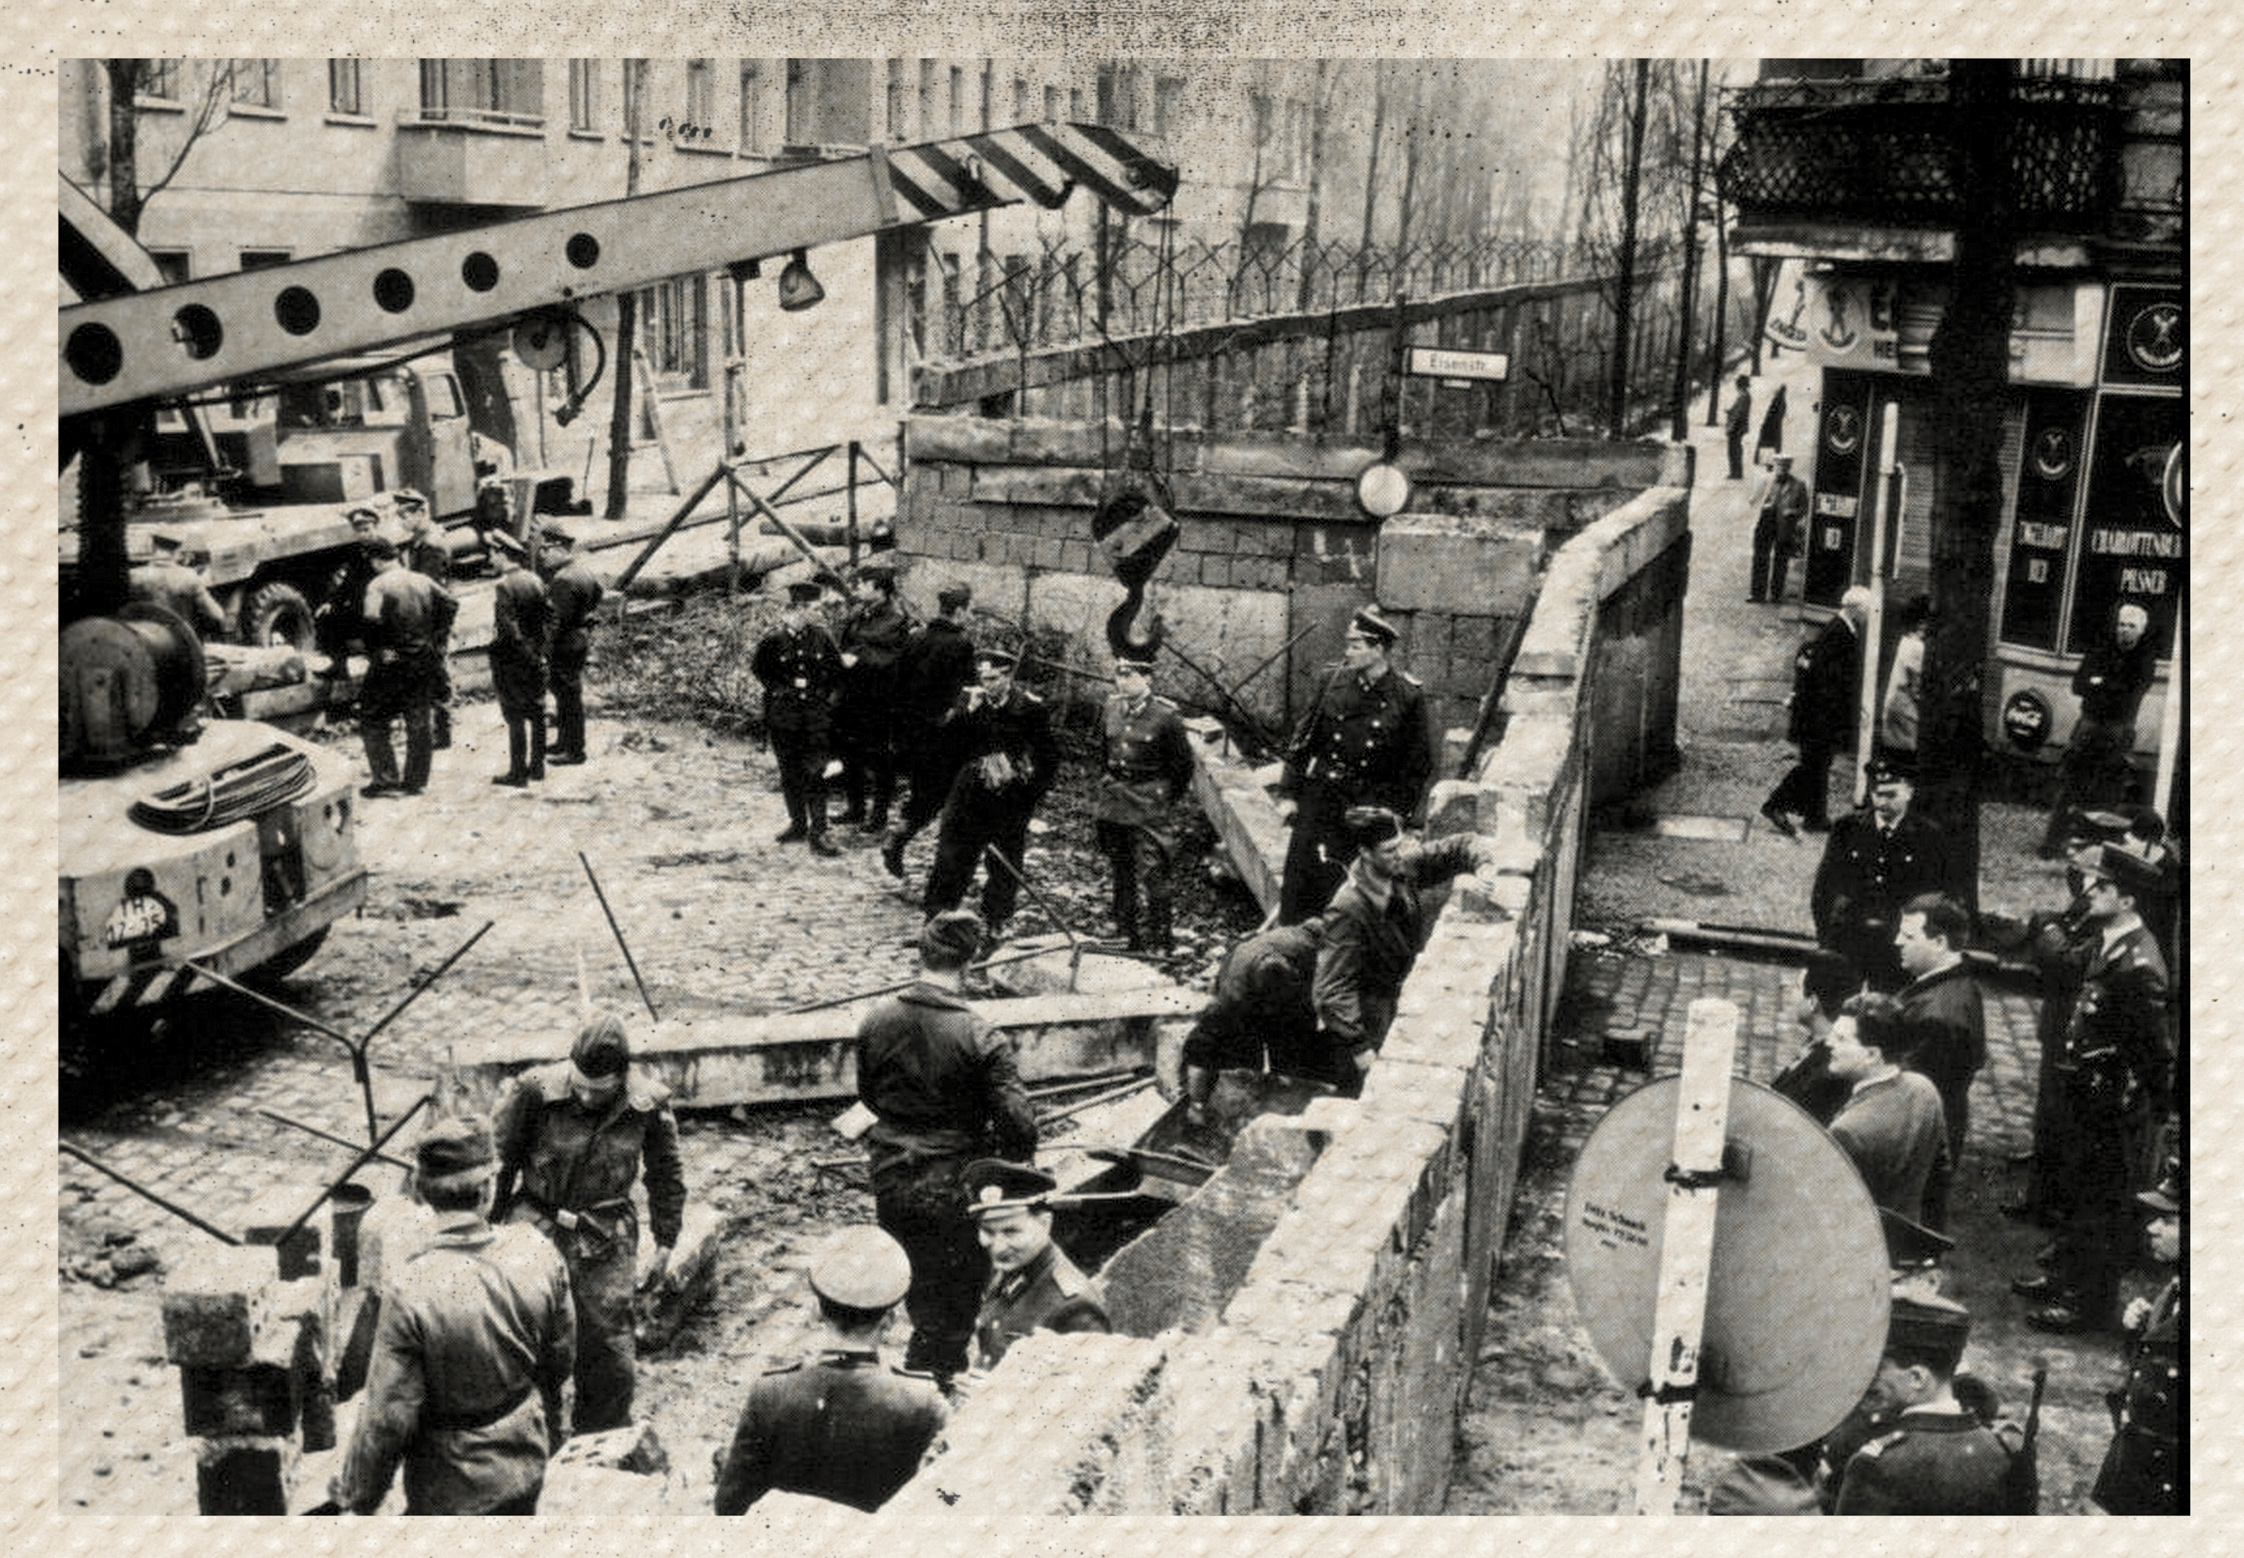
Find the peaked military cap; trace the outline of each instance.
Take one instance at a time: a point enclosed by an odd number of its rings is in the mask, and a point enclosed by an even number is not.
[[[877,1227],[861,1226],[840,1230],[829,1238],[812,1257],[807,1273],[814,1292],[833,1303],[857,1310],[874,1311],[889,1309],[903,1298],[911,1282],[910,1263],[904,1248],[891,1236]]]
[[[970,1214],[976,1216],[1011,1209],[1043,1209],[1059,1187],[1053,1177],[1032,1167],[996,1159],[980,1159],[968,1165],[962,1181]]]
[[[993,645],[978,649],[974,657],[977,664],[987,663],[1004,668],[1012,668],[1018,664],[1018,655],[1012,650],[1002,646]]]
[[[1351,619],[1350,630],[1383,648],[1392,647],[1399,639],[1399,630],[1370,607],[1357,608]]]
[[[1867,770],[1868,782],[1873,786],[1894,782],[1913,784],[1915,777],[1915,766],[1913,762],[1905,762],[1891,753],[1877,757],[1872,761]]]
[[[1926,1295],[1894,1299],[1890,1309],[1886,1341],[1888,1349],[1906,1347],[1942,1351],[1953,1357],[1960,1357],[1970,1331],[1970,1314],[1962,1306],[1942,1297]]]
[[[1347,809],[1342,820],[1350,838],[1359,849],[1370,849],[1400,838],[1405,830],[1401,818],[1391,809],[1372,806],[1358,806]]]
[[[2123,892],[2141,902],[2163,899],[2167,892],[2167,883],[2157,868],[2137,854],[2107,842],[2082,861],[2081,869],[2085,875],[2109,880]]]

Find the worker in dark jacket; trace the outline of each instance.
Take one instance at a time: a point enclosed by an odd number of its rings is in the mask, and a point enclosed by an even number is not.
[[[1295,926],[1270,926],[1235,944],[1217,969],[1208,1001],[1182,1046],[1183,1085],[1190,1124],[1206,1126],[1216,1073],[1228,1069],[1267,1069],[1282,1075],[1323,1080],[1329,1073],[1328,1052],[1319,1041],[1313,990],[1318,959],[1325,942],[1322,916]]]
[[[1915,895],[1902,905],[1895,932],[1896,957],[1908,981],[1897,993],[1911,1058],[1907,1064],[1934,1084],[1942,1102],[1945,1128],[1944,1150],[1927,1187],[1922,1216],[1907,1214],[1938,1232],[1949,1232],[1950,1195],[1968,1133],[1970,1085],[1987,1058],[1983,996],[1963,955],[1969,938],[1970,918],[1955,901],[1936,891]]]
[[[1947,891],[1951,867],[1944,837],[1936,825],[1912,813],[1913,785],[1905,771],[1883,759],[1870,767],[1870,805],[1841,818],[1831,831],[1811,889],[1811,913],[1820,944],[1840,953],[1858,968],[1871,989],[1890,994],[1905,982],[1893,940],[1901,906],[1921,893]]]
[[[591,646],[593,617],[606,591],[596,575],[575,550],[572,536],[548,525],[543,534],[550,614],[548,668],[555,713],[555,738],[547,761],[556,766],[580,765],[587,761],[583,680]]]
[[[991,1273],[976,1320],[976,1369],[986,1373],[1023,1337],[1038,1329],[1064,1333],[1104,1333],[1111,1330],[1100,1287],[1081,1272],[1052,1239],[1053,1214],[1049,1200],[1059,1189],[1054,1178],[1030,1166],[985,1159],[968,1167],[964,1184],[981,1245],[989,1254]]]
[[[919,937],[919,981],[871,1009],[857,1029],[857,1086],[860,1100],[875,1118],[866,1135],[878,1223],[903,1246],[911,1261],[912,1283],[904,1301],[913,1326],[905,1366],[948,1379],[965,1369],[976,1305],[989,1266],[967,1212],[963,1177],[968,1164],[990,1155],[1025,1162],[1034,1154],[1038,1132],[1009,1040],[995,1032],[959,995],[962,972],[982,944],[983,924],[970,912],[956,911],[932,916]]]
[[[1094,790],[1092,813],[1097,840],[1112,873],[1112,909],[1117,929],[1130,949],[1169,953],[1173,940],[1171,871],[1181,837],[1175,806],[1190,785],[1195,766],[1186,730],[1174,704],[1152,693],[1150,660],[1121,657],[1115,662],[1116,694],[1106,702],[1102,718],[1103,772]],[[1141,887],[1146,911],[1142,928],[1138,916]]]
[[[895,565],[883,557],[859,565],[851,583],[853,602],[837,637],[844,672],[834,720],[834,744],[841,763],[845,808],[840,821],[878,833],[888,825],[897,774],[897,702],[899,667],[912,633],[912,621],[898,602]]]
[[[544,711],[547,682],[546,650],[550,611],[546,587],[528,567],[509,539],[492,543],[501,571],[493,591],[493,632],[488,657],[495,696],[508,733],[509,763],[506,773],[493,777],[492,783],[519,788],[545,778],[547,750]]]
[[[1059,751],[1044,701],[1015,682],[1016,656],[992,647],[976,654],[978,685],[959,696],[946,730],[962,760],[942,812],[935,859],[924,890],[923,907],[930,916],[958,907],[980,866],[985,872],[981,911],[991,939],[1001,939],[1016,903],[1029,826],[1034,810],[1057,778]],[[985,861],[985,851],[993,847],[1007,864]]]
[[[2133,1300],[2121,1323],[2130,1338],[2123,1384],[2107,1397],[2116,1430],[2091,1494],[2098,1505],[2114,1515],[2178,1515],[2187,1513],[2186,1439],[2187,1369],[2185,1284],[2179,1269],[2154,1298]],[[2179,1267],[2183,1246],[2181,1223],[2185,1202],[2179,1163],[2174,1163],[2158,1186],[2136,1197],[2155,1214],[2145,1235],[2150,1255],[2160,1266]]]
[[[1799,815],[1808,832],[1828,829],[1828,771],[1832,757],[1847,749],[1855,736],[1861,655],[1861,631],[1868,614],[1869,592],[1859,585],[1846,590],[1838,612],[1796,657],[1788,734],[1799,750],[1799,759],[1762,804],[1761,813],[1785,837],[1798,836],[1790,815]]]
[[[448,589],[452,578],[452,560],[441,529],[430,510],[427,500],[416,489],[400,488],[392,500],[406,535],[400,546],[400,558],[405,567]],[[449,636],[437,660],[437,674],[432,695],[432,749],[444,751],[451,747],[451,700],[453,692],[449,666]]]
[[[823,588],[814,580],[799,580],[787,586],[789,604],[776,626],[757,643],[750,667],[763,689],[763,720],[778,772],[790,824],[774,841],[784,843],[807,840],[812,852],[831,857],[840,853],[829,840],[824,772],[828,759],[834,709],[840,694],[844,669],[839,651],[817,610]]]
[[[877,1228],[856,1226],[831,1236],[810,1261],[808,1275],[824,1335],[816,1354],[768,1369],[754,1385],[716,1479],[714,1513],[740,1515],[771,1489],[834,1501],[867,1512],[878,1510],[914,1474],[927,1448],[949,1417],[948,1408],[932,1376],[885,1365],[878,1344],[911,1281],[911,1267],[902,1246]]]
[[[204,640],[216,639],[225,629],[225,612],[209,588],[202,567],[209,554],[198,537],[169,532],[153,536],[154,555],[149,562],[132,567],[129,577],[127,598],[160,606],[178,616]]]
[[[882,861],[890,876],[904,877],[903,852],[907,844],[939,816],[957,771],[957,758],[943,725],[959,695],[975,683],[974,647],[963,622],[971,601],[970,585],[954,581],[936,592],[940,615],[914,633],[899,662],[897,677],[897,741],[909,792],[900,819],[883,840]]]
[[[1432,910],[1424,891],[1478,867],[1486,849],[1479,837],[1463,834],[1415,845],[1408,843],[1401,818],[1385,808],[1358,807],[1345,816],[1357,851],[1347,879],[1325,913],[1324,945],[1319,955],[1313,998],[1320,1024],[1329,1042],[1329,1080],[1351,1097],[1357,1093],[1395,1017],[1400,990],[1432,927]]]
[[[2017,1475],[2023,1437],[2012,1424],[1990,1425],[1958,1399],[1954,1381],[1969,1329],[1969,1314],[1953,1302],[1936,1297],[1896,1298],[1891,1306],[1884,1352],[1860,1412],[1889,1420],[1892,1425],[1832,1469],[1838,1486],[1835,1515],[1993,1515],[2034,1513],[2018,1507],[2024,1480]]]
[[[1744,474],[1745,440],[1752,426],[1751,377],[1740,374],[1735,381],[1736,395],[1726,412],[1725,431],[1728,459],[1728,480],[1741,480]]]
[[[1322,910],[1342,880],[1355,848],[1343,818],[1352,806],[1380,806],[1405,819],[1415,816],[1434,768],[1431,731],[1420,684],[1391,664],[1398,631],[1369,607],[1356,610],[1349,626],[1346,652],[1287,748],[1283,788],[1296,802],[1281,888],[1280,923],[1295,924]]]
[[[366,592],[362,616],[369,647],[370,665],[359,702],[359,728],[372,780],[360,793],[366,797],[421,794],[432,772],[434,698],[444,679],[444,651],[458,602],[432,579],[402,567],[395,545],[377,535],[365,548],[379,570]],[[406,748],[405,767],[400,774],[390,736],[391,720],[402,720]]]
[[[495,1114],[500,1163],[495,1218],[533,1224],[555,1242],[567,1264],[578,1317],[576,1431],[597,1432],[629,1424],[635,1385],[635,1298],[638,1287],[660,1283],[680,1233],[686,1196],[678,1147],[678,1127],[663,1084],[630,1074],[631,1051],[622,1023],[603,1014],[581,1028],[568,1060],[532,1070],[515,1079]],[[654,1252],[647,1272],[635,1272],[640,1223],[630,1191],[643,1170]]]
[[[2136,603],[2117,606],[2109,636],[2090,646],[2072,680],[2071,691],[2079,703],[2079,715],[2059,764],[2057,799],[2050,812],[2040,849],[2042,859],[2057,858],[2072,812],[2126,799],[2128,760],[2133,747],[2140,707],[2156,676],[2157,651],[2148,636],[2148,612]]]
[[[379,537],[380,516],[373,508],[361,505],[350,509],[344,516],[353,533],[353,542],[342,565],[333,573],[314,615],[315,644],[326,659],[323,678],[331,682],[347,679],[350,649],[361,644],[365,633],[364,596],[378,569],[368,545]]]
[[[528,1229],[494,1227],[485,1217],[492,1205],[495,1159],[490,1129],[481,1121],[445,1120],[427,1129],[415,1147],[415,1190],[434,1216],[433,1234],[386,1278],[357,1424],[329,1490],[333,1511],[369,1515],[380,1507],[402,1462],[408,1515],[534,1514],[550,1455],[565,1438],[564,1389],[574,1365],[575,1324],[567,1272],[551,1246]]]

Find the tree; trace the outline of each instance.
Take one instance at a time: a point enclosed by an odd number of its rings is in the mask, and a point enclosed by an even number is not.
[[[620,520],[626,511],[633,427],[633,396],[638,323],[636,294],[627,290],[618,295],[616,341],[610,370],[614,376],[609,434],[608,481],[604,517]],[[622,81],[625,138],[627,142],[626,198],[638,193],[641,170],[640,136],[647,60],[627,59],[623,62]]]
[[[1307,194],[1301,243],[1302,255],[1295,304],[1298,311],[1306,311],[1314,305],[1317,245],[1319,241],[1326,140],[1329,116],[1342,74],[1338,64],[1320,57],[1315,64],[1310,107],[1311,114]]]
[[[204,84],[187,116],[179,143],[160,176],[141,186],[138,99],[168,62],[158,60],[113,58],[102,61],[109,88],[107,165],[110,217],[129,234],[137,236],[146,205],[175,179],[192,148],[226,118],[233,97],[234,69],[232,60],[211,61],[203,67]],[[183,79],[187,72],[186,62],[170,62]]]
[[[2012,66],[2006,61],[1956,59],[1948,67],[1959,212],[1948,302],[1928,348],[1933,394],[1930,424],[1935,450],[1930,520],[1932,621],[1928,627],[1920,708],[1918,807],[1948,835],[1956,885],[1976,908],[1982,739],[1981,685],[2003,498],[2000,462],[2008,379],[2008,341],[2016,295],[2011,175],[2007,153]]]
[[[1702,58],[1691,113],[1691,158],[1689,179],[1684,188],[1683,250],[1680,290],[1680,322],[1670,412],[1670,437],[1679,444],[1688,438],[1688,410],[1700,252],[1699,225],[1702,200],[1706,192],[1705,134],[1711,62]],[[1718,360],[1710,377],[1718,381],[1720,376]]]

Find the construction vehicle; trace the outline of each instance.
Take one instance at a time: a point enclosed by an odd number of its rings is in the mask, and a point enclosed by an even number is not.
[[[194,987],[198,968],[229,978],[296,967],[365,895],[347,763],[255,722],[199,720],[204,665],[193,631],[161,609],[127,604],[132,520],[183,443],[201,443],[209,470],[282,471],[283,430],[308,454],[296,491],[339,503],[377,473],[349,462],[384,458],[366,408],[394,381],[400,428],[434,430],[450,418],[427,358],[399,367],[428,341],[502,335],[529,368],[569,372],[568,420],[618,358],[577,310],[585,300],[719,268],[750,275],[762,261],[1029,199],[1056,208],[1078,184],[1129,216],[1158,212],[1174,193],[1178,174],[1122,131],[1050,122],[865,153],[224,276],[163,285],[152,258],[67,178],[61,182],[60,464],[78,468],[79,543],[63,615],[61,949],[65,1012],[100,1011]],[[276,429],[270,466],[256,447],[222,454],[211,424],[163,419],[210,396],[246,406],[270,394],[283,423],[309,399],[314,419],[349,420],[328,389],[362,385],[357,428]],[[235,630],[258,638],[277,631],[253,569],[233,580]],[[422,474],[418,484],[443,506],[444,476]]]

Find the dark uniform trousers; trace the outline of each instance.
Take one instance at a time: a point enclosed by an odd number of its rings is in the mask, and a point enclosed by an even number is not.
[[[964,630],[945,618],[925,624],[911,639],[898,663],[898,752],[909,791],[894,836],[906,843],[939,817],[958,769],[956,746],[943,724],[959,694],[974,683],[974,646]]]
[[[500,1103],[494,1127],[501,1159],[498,1212],[507,1222],[532,1223],[552,1239],[566,1261],[578,1319],[576,1429],[593,1433],[629,1423],[635,1388],[635,1276],[639,1223],[629,1192],[643,1165],[649,1213],[656,1245],[673,1248],[679,1235],[685,1198],[675,1119],[661,1085],[632,1078],[614,1103],[598,1113],[582,1109],[571,1096],[567,1061],[525,1073]]]
[[[443,676],[444,647],[457,606],[452,597],[426,576],[396,567],[379,574],[366,595],[366,628],[373,641],[373,660],[361,690],[359,728],[374,785],[418,791],[426,786],[431,774],[434,732],[433,707]],[[402,719],[406,748],[405,769],[400,776],[389,732],[392,719]]]
[[[883,1366],[876,1352],[832,1349],[807,1362],[799,1361],[768,1370],[753,1386],[718,1474],[713,1511],[720,1516],[739,1515],[772,1489],[835,1501],[869,1513],[876,1510],[913,1476],[926,1449],[948,1419],[948,1408],[931,1375]]]
[[[509,746],[509,776],[541,779],[545,773],[546,735],[543,712],[547,688],[545,644],[549,613],[545,588],[527,569],[514,569],[501,576],[493,592],[494,630],[488,656],[496,700],[507,729]]]
[[[431,707],[432,746],[437,750],[447,750],[451,744],[451,704],[453,688],[449,667],[448,642],[440,642],[432,684]],[[400,548],[400,557],[407,568],[428,578],[440,586],[448,587],[451,580],[451,560],[449,550],[433,534],[408,542]]]
[[[883,827],[891,810],[897,777],[898,663],[911,632],[911,620],[890,600],[855,611],[843,627],[839,648],[858,657],[857,663],[844,671],[834,728],[834,743],[842,764],[842,780],[847,820],[869,819],[868,826]]]
[[[2186,1355],[2183,1345],[2184,1289],[2178,1277],[2160,1293],[2131,1347],[2123,1386],[2106,1397],[2116,1431],[2091,1494],[2097,1503],[2113,1515],[2176,1515],[2186,1513],[2182,1434],[2186,1393]]]
[[[1213,1072],[1229,1069],[1267,1069],[1283,1075],[1323,1080],[1330,1069],[1327,1046],[1320,1041],[1312,993],[1318,955],[1323,943],[1321,919],[1293,926],[1276,926],[1250,936],[1233,947],[1220,964],[1211,989],[1209,1003],[1183,1043],[1183,1065]]]
[[[1088,1278],[1052,1243],[1018,1271],[993,1274],[975,1320],[977,1366],[984,1371],[995,1367],[1014,1343],[1037,1329],[1066,1333],[1108,1333],[1111,1329],[1099,1286]]]
[[[552,621],[552,640],[549,657],[549,676],[555,711],[554,755],[578,761],[584,760],[586,736],[583,697],[583,680],[591,645],[591,618],[604,594],[603,586],[583,562],[573,559],[551,579],[548,592]]]
[[[2091,955],[2100,937],[2094,924],[2084,919],[2084,904],[2077,899],[2063,915],[2036,932],[2032,950],[2040,978],[2041,1002],[2035,1019],[2039,1055],[2032,1138],[2033,1156],[2024,1203],[2045,1217],[2061,1221],[2073,1210],[2058,1165],[2073,1129],[2067,1113],[2068,1090],[2061,1066],[2072,1012]]]
[[[1431,739],[1420,685],[1402,672],[1392,670],[1371,682],[1356,674],[1340,673],[1328,685],[1288,751],[1288,773],[1296,777],[1298,794],[1281,886],[1280,923],[1295,924],[1318,912],[1331,900],[1356,852],[1343,820],[1348,809],[1360,805],[1384,806],[1408,821],[1416,809],[1433,768]]]
[[[828,825],[824,771],[830,754],[833,714],[843,672],[838,650],[822,624],[806,623],[777,628],[758,643],[751,666],[764,690],[764,719],[792,830],[822,837]]]
[[[941,815],[936,855],[924,888],[923,911],[931,915],[958,907],[970,886],[978,866],[986,866],[980,912],[993,934],[1001,930],[1013,915],[1019,892],[1018,879],[1033,811],[1056,776],[1057,750],[1042,700],[1015,686],[1002,709],[986,703],[953,715],[965,762],[956,775]],[[984,757],[1001,754],[1013,766],[1013,777],[994,785],[984,766]],[[1014,869],[984,861],[985,850],[993,847]]]
[[[1103,716],[1105,770],[1092,803],[1096,838],[1111,867],[1113,918],[1131,947],[1167,951],[1172,944],[1173,898],[1171,870],[1180,837],[1171,810],[1193,776],[1193,760],[1180,715],[1167,700],[1149,696],[1133,704],[1119,696],[1108,700]],[[1139,916],[1141,888],[1145,907],[1142,928]]]

